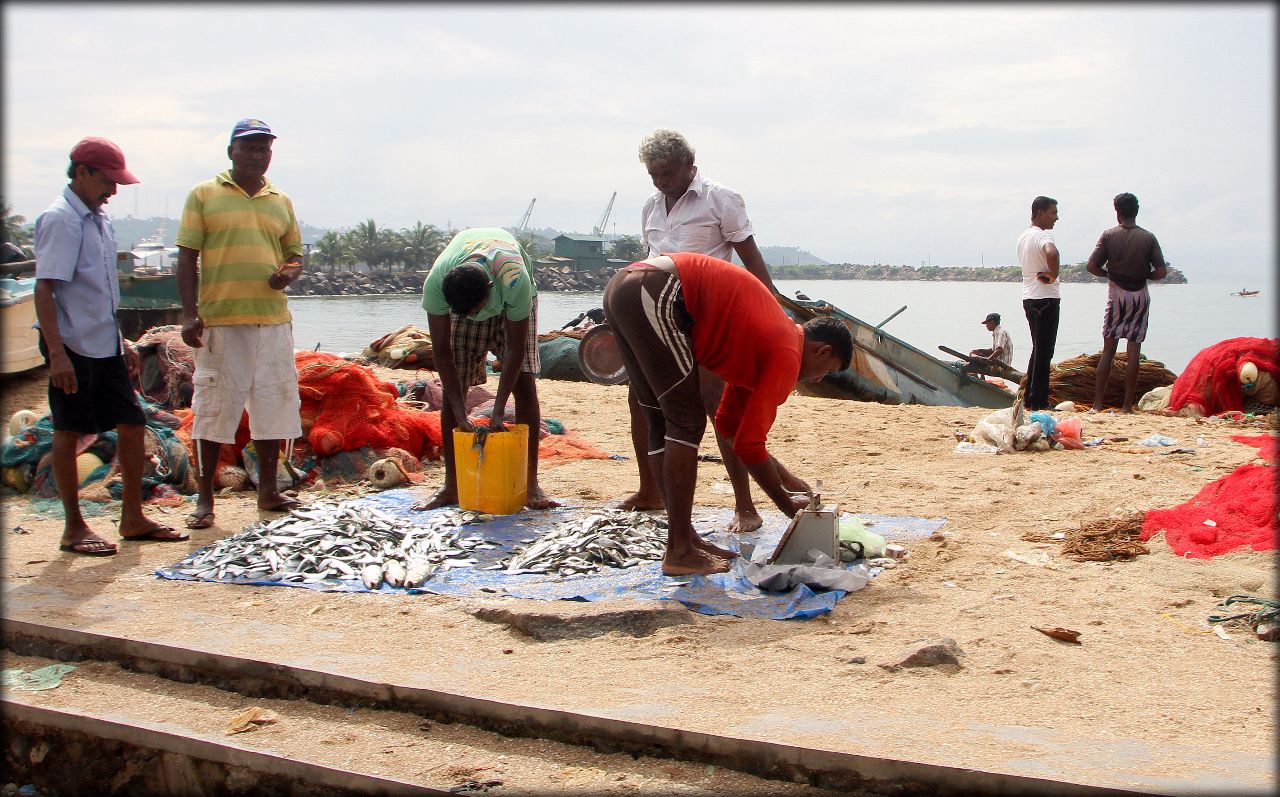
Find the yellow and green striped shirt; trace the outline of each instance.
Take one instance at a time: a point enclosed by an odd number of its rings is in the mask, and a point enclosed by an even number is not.
[[[260,191],[251,197],[233,181],[229,170],[193,187],[186,200],[176,241],[177,246],[199,250],[200,272],[198,311],[206,326],[285,323],[291,320],[285,294],[268,286],[268,278],[287,258],[303,252],[299,225],[290,199],[268,180]]]

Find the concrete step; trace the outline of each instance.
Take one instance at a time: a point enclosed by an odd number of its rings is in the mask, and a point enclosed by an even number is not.
[[[325,707],[338,711],[378,711],[404,717],[426,718],[439,727],[545,740],[589,756],[647,757],[744,777],[762,778],[776,790],[795,783],[873,794],[914,795],[988,794],[1011,795],[1150,794],[1030,777],[874,757],[682,729],[577,712],[526,705],[383,682],[323,670],[219,652],[197,650],[53,625],[8,619],[4,624],[4,647],[15,654],[60,660],[99,662],[157,679],[137,692],[137,702],[144,703],[165,683],[205,685],[246,697],[277,702],[292,709]],[[360,724],[358,733],[348,725],[347,732],[366,736],[369,730]],[[495,740],[490,746],[494,752],[502,746]]]
[[[42,794],[289,795],[296,797],[328,797],[332,795],[442,795],[500,790],[500,794],[544,794],[574,792],[594,794],[831,795],[835,792],[763,779],[717,767],[621,753],[600,753],[585,747],[529,738],[515,739],[462,724],[440,724],[405,711],[320,705],[297,699],[252,698],[206,685],[178,683],[102,661],[81,661],[56,689],[37,692],[6,691],[2,706],[6,737],[4,779],[36,785]],[[251,731],[227,735],[228,722],[247,707],[275,712],[276,720]],[[55,662],[46,658],[6,655],[5,666],[29,671]]]

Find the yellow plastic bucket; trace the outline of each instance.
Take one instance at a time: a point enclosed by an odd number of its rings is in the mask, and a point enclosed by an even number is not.
[[[510,424],[505,432],[488,434],[482,449],[473,447],[475,434],[456,429],[452,432],[459,504],[462,509],[501,515],[513,514],[521,511],[527,500],[528,491],[527,476],[529,427],[525,424]]]

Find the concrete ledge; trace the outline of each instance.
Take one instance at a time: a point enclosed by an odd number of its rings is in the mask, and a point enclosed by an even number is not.
[[[383,683],[297,666],[106,635],[64,627],[7,619],[3,621],[4,646],[17,653],[71,661],[89,659],[112,661],[128,668],[183,682],[199,682],[248,695],[280,697],[343,705],[365,705],[413,712],[442,722],[460,722],[507,735],[547,738],[611,752],[620,750],[639,755],[653,755],[719,765],[767,778],[804,782],[827,788],[856,789],[895,795],[997,795],[1004,797],[1051,795],[1058,797],[1153,794],[1158,792],[1115,789],[1018,775],[867,756],[679,729],[556,709],[502,702],[434,690]]]
[[[32,768],[24,776],[41,778],[44,789],[55,785],[59,791],[72,794],[107,793],[109,782],[143,781],[153,793],[187,794],[228,793],[217,786],[220,782],[238,794],[289,794],[301,797],[327,797],[331,795],[450,795],[448,791],[301,761],[205,738],[180,728],[163,728],[147,724],[36,706],[10,694],[0,704],[9,744],[10,768],[26,759]],[[36,745],[44,745],[44,750],[32,758]],[[162,754],[158,756],[136,755],[137,751]]]

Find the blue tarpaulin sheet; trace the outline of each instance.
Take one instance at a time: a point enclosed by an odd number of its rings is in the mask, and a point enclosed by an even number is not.
[[[519,513],[464,527],[464,533],[481,537],[498,547],[472,552],[477,565],[438,572],[421,586],[404,590],[384,584],[376,591],[394,593],[428,593],[459,596],[505,596],[530,599],[600,601],[623,598],[633,599],[676,600],[697,613],[767,619],[806,618],[829,612],[846,593],[840,589],[817,593],[802,585],[782,594],[759,590],[743,576],[744,557],[738,558],[729,573],[672,577],[662,576],[659,562],[647,562],[635,567],[582,575],[512,574],[483,568],[497,563],[515,550],[567,520],[587,517],[599,507],[580,506]],[[772,550],[786,529],[788,519],[775,509],[761,514],[765,525],[754,533],[734,535],[724,531],[732,517],[731,509],[695,509],[694,520],[698,531],[720,546],[737,550],[739,540]],[[904,542],[928,537],[942,527],[946,519],[853,514],[889,541]],[[356,504],[366,504],[393,515],[423,519],[431,514],[409,509],[421,496],[413,491],[401,488],[352,500]],[[335,580],[297,586],[326,591],[370,591],[358,580]],[[167,579],[194,580],[176,571],[188,560],[155,572]],[[278,581],[227,579],[227,583],[280,585]]]

